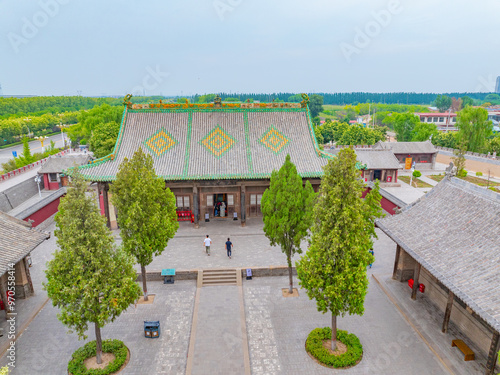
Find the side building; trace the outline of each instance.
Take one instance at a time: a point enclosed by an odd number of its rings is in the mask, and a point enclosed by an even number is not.
[[[213,217],[228,218],[238,217],[244,226],[248,217],[261,215],[260,207],[262,194],[269,185],[271,173],[281,167],[288,153],[301,177],[310,181],[316,191],[319,187],[323,167],[332,156],[320,150],[316,141],[307,103],[223,103],[219,102],[209,104],[171,104],[127,105],[124,111],[121,127],[113,153],[103,158],[79,167],[80,172],[86,179],[97,183],[100,194],[101,206],[111,228],[116,228],[116,214],[110,202],[109,185],[115,180],[121,162],[126,158],[130,159],[139,147],[153,157],[155,172],[175,194],[179,216],[192,217],[196,227],[200,220]]]

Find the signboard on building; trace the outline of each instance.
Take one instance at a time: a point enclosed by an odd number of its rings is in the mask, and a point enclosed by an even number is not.
[[[412,158],[407,157],[406,159],[405,157],[405,169],[411,169],[412,165]]]

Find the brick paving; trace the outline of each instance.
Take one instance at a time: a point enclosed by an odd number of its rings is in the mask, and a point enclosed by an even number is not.
[[[444,374],[448,373],[417,333],[409,326],[398,311],[371,277],[372,273],[388,275],[392,272],[395,244],[377,229],[380,236],[374,247],[376,260],[369,271],[370,286],[365,305],[366,311],[363,317],[356,316],[339,318],[339,328],[356,333],[364,345],[365,355],[360,365],[348,370],[333,371],[314,363],[304,351],[305,338],[314,327],[330,325],[330,316],[317,313],[314,301],[310,301],[302,289],[298,298],[282,298],[280,289],[288,285],[287,277],[254,278],[250,281],[242,280],[251,369],[253,374],[315,374],[338,373],[367,374]],[[188,280],[165,286],[162,282],[148,282],[149,292],[156,294],[154,304],[132,306],[115,321],[103,328],[103,338],[115,338],[123,340],[131,350],[131,360],[122,374],[185,374],[196,293],[196,281]],[[163,255],[155,260],[156,267],[149,266],[150,271],[172,265],[180,269],[273,265],[284,265],[286,260],[280,249],[271,247],[262,232],[262,220],[250,218],[246,227],[241,228],[238,221],[202,223],[202,228],[197,230],[187,223],[181,223],[181,228]],[[66,328],[57,319],[57,310],[48,302],[17,341],[17,368],[11,373],[24,375],[39,374],[66,374],[66,367],[72,353],[86,342],[78,340],[75,334],[68,334]],[[211,335],[220,341],[219,347],[233,347],[212,355],[218,359],[207,365],[205,373],[222,373],[222,361],[228,361],[231,373],[240,374],[242,341],[236,328],[237,321],[234,317],[238,298],[234,293],[206,287],[200,297],[200,320],[217,319],[214,327],[197,326],[196,334],[201,338]],[[44,265],[56,247],[54,236],[34,250],[32,273],[36,296],[23,301],[26,319],[40,307],[47,295],[41,289]],[[159,339],[146,339],[143,334],[143,320],[161,320],[161,335]],[[205,256],[202,239],[208,232],[214,242],[212,257]],[[230,261],[224,254],[223,245],[229,235],[236,248]],[[446,361],[455,361],[459,367],[462,359],[457,354]],[[210,351],[201,351],[198,355],[210,357]],[[7,359],[4,354],[0,359],[0,365],[6,364]],[[89,327],[89,341],[93,339],[93,327]],[[229,313],[217,315],[220,310]]]

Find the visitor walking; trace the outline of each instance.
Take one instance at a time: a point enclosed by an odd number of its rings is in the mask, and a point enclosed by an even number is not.
[[[233,245],[231,241],[230,242],[230,238],[227,238],[227,240],[225,244],[227,252],[227,254],[229,258],[230,259],[231,259],[232,251],[232,247]]]
[[[207,255],[210,256],[210,252],[211,240],[209,237],[209,235],[206,235],[206,238],[204,240],[204,244]]]

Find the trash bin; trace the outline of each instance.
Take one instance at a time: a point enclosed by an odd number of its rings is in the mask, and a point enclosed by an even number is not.
[[[246,268],[246,280],[251,280],[252,278],[252,271],[249,267],[247,270]]]
[[[160,335],[160,322],[158,321],[144,321],[144,333],[146,338],[158,338]]]

